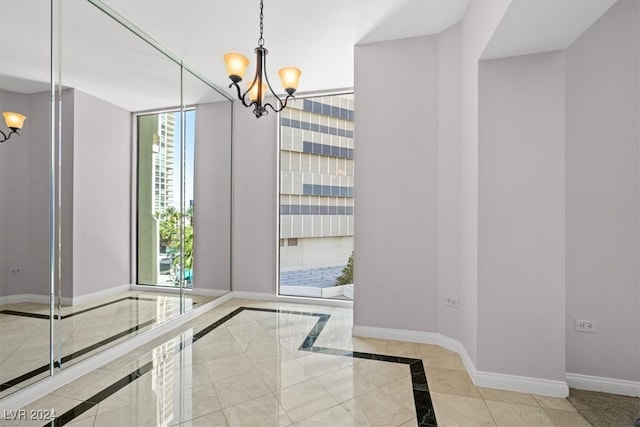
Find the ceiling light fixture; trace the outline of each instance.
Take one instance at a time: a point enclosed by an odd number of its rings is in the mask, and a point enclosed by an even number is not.
[[[228,75],[232,82],[228,88],[235,86],[237,91],[237,95],[239,99],[245,107],[254,107],[253,112],[257,119],[269,113],[266,107],[270,107],[274,112],[278,112],[285,108],[289,99],[294,97],[293,95],[297,89],[301,73],[300,69],[292,67],[286,67],[279,70],[279,73],[282,85],[287,95],[283,100],[278,97],[272,88],[267,77],[266,66],[266,56],[268,52],[264,46],[263,29],[263,0],[260,0],[260,36],[258,40],[258,46],[255,50],[257,55],[256,64],[256,74],[246,90],[243,94],[238,84],[243,78],[250,61],[244,55],[235,52],[231,52],[224,55]],[[267,88],[277,101],[276,107],[269,103],[264,103]],[[250,102],[247,103],[247,94]]]
[[[7,141],[14,133],[18,135],[20,134],[18,132],[23,126],[24,121],[27,117],[19,113],[9,112],[3,112],[2,115],[4,116],[7,127],[11,130],[7,135],[0,129],[0,143]]]

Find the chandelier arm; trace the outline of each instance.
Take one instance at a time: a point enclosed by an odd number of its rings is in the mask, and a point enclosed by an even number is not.
[[[279,99],[281,98],[277,98],[279,102],[280,106],[278,108],[274,107],[271,103],[267,103],[266,102],[265,107],[269,107],[276,113],[281,111],[285,108],[286,108],[288,100],[291,99],[295,99],[295,97],[291,95],[287,95],[284,101],[284,102]]]
[[[11,132],[7,133],[9,134],[5,134],[1,129],[0,132],[1,136],[2,134],[2,139],[0,139],[0,143],[7,141],[14,133],[18,135],[20,134],[15,129],[11,129]]]
[[[229,88],[233,87],[235,86],[237,93],[238,98],[242,103],[245,107],[249,107],[253,104],[247,104],[246,101],[245,95],[247,94],[248,90],[243,94],[242,95],[240,87],[236,82],[232,82],[229,86]]]

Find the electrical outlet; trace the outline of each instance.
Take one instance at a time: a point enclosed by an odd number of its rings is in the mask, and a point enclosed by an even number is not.
[[[9,274],[12,275],[20,275],[22,272],[22,268],[14,267],[9,269]]]
[[[575,319],[575,330],[579,332],[584,332],[597,333],[598,331],[598,323],[597,321],[585,320]]]
[[[444,301],[446,305],[457,308],[459,303],[458,300],[458,298],[449,296],[445,296]]]

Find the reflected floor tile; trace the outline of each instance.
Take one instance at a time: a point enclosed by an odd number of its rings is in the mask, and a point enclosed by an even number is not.
[[[529,426],[538,426],[553,427],[554,423],[545,412],[542,408],[538,407],[501,402],[491,401],[485,401],[486,404],[498,427]]]
[[[439,426],[495,426],[495,422],[484,401],[481,399],[431,392],[437,422]]]
[[[0,426],[36,426],[40,427],[48,421],[42,418],[42,413],[37,411],[47,411],[54,410],[56,419],[66,412],[80,404],[81,400],[71,399],[64,397],[52,395],[48,395],[23,408],[26,419],[20,419],[16,420],[6,419],[0,421]],[[96,412],[96,408],[92,408],[87,411],[79,415],[74,421],[79,421],[86,418],[95,416]],[[36,411],[34,414],[32,411]]]

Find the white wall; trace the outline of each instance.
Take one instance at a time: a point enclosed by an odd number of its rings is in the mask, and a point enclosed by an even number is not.
[[[233,246],[233,290],[275,294],[276,252],[278,242],[276,230],[277,177],[276,158],[278,151],[276,114],[272,113],[259,119],[255,118],[251,110],[234,101],[233,152],[233,228],[232,232]]]
[[[205,289],[230,290],[231,258],[230,246],[231,242],[230,228],[231,212],[231,119],[232,105],[227,101],[197,105],[196,110],[195,136],[196,140],[195,156],[194,249],[194,289]]]
[[[565,265],[564,258],[564,89],[565,61],[563,51],[480,62],[479,72],[478,283],[478,353],[476,366],[478,370],[562,381],[565,373],[564,294]]]
[[[354,326],[380,327],[420,331],[437,331],[437,252],[438,104],[438,40],[435,35],[355,46],[355,137],[358,144],[353,156],[357,171],[354,190],[354,227],[354,280],[361,285],[355,287]],[[414,74],[398,75],[399,62],[404,70],[420,70]],[[411,96],[396,86],[403,81],[409,84]]]
[[[639,4],[634,0],[621,0],[567,49],[567,89],[566,176],[567,306],[566,330],[567,338],[567,371],[573,373],[638,381],[640,377],[640,341],[638,289],[639,231],[639,125]],[[575,332],[574,325],[575,318],[599,322],[599,332],[595,334]]]

